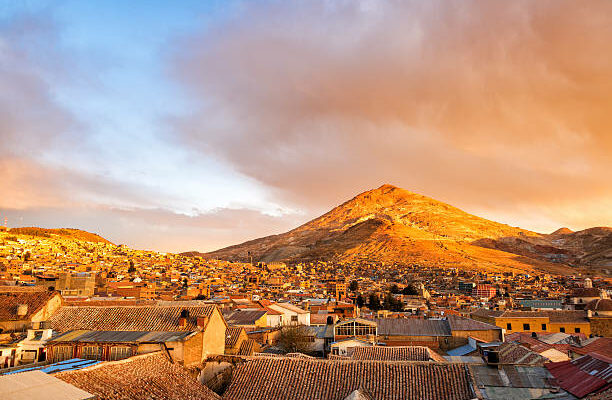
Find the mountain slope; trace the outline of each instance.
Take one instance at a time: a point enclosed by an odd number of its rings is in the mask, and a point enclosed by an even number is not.
[[[34,227],[21,227],[19,228],[12,228],[8,231],[13,234],[29,235],[32,236],[49,237],[52,235],[56,235],[65,238],[69,238],[84,241],[112,244],[110,241],[94,233],[72,228],[67,228],[53,229]]]
[[[384,185],[379,188],[362,193],[325,214],[287,233],[265,237],[204,254],[205,257],[247,262],[251,255],[255,261],[283,261],[294,262],[318,260],[342,261],[346,262],[364,259],[388,262],[415,263],[423,265],[501,270],[513,269],[524,270],[539,269],[556,272],[568,272],[567,268],[551,261],[560,261],[541,255],[556,251],[574,254],[585,246],[574,249],[554,247],[554,240],[563,240],[564,235],[577,235],[564,230],[551,235],[544,235],[484,219],[470,214],[442,202],[389,185]],[[515,241],[508,245],[510,238]]]

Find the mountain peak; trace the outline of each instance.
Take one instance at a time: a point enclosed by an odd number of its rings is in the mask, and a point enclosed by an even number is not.
[[[577,259],[571,249],[555,247],[554,236],[540,234],[475,216],[443,202],[389,184],[385,184],[377,188],[362,192],[324,214],[288,232],[256,239],[209,253],[205,257],[237,261],[251,260],[297,262],[323,261],[360,262],[364,260],[429,266],[506,271],[510,269],[524,272],[537,268],[549,271],[566,271],[570,267],[554,265],[551,261],[570,262]],[[612,233],[586,232],[600,243],[599,247],[604,247]]]
[[[378,188],[374,190],[394,190],[399,189],[398,187],[390,184],[383,184]]]
[[[552,235],[562,235],[574,233],[575,232],[566,227],[563,227],[559,229],[550,234]]]

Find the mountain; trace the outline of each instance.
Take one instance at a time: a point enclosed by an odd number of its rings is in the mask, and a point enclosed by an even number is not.
[[[610,261],[610,228],[597,228],[592,232],[572,232],[566,229],[547,235],[509,226],[472,215],[442,202],[390,185],[384,185],[379,188],[362,193],[325,214],[287,233],[265,237],[204,254],[193,252],[183,254],[235,261],[248,261],[251,255],[255,261],[277,261],[296,262],[320,260],[346,262],[368,259],[383,262],[493,270],[516,270],[529,271],[536,269],[558,273],[572,272],[567,263],[580,262],[597,264]]]
[[[475,242],[475,244],[485,247],[521,255],[546,261],[575,265],[580,265],[603,268],[612,267],[612,227],[596,227],[574,232],[564,227],[548,235],[544,234],[533,237],[503,237],[495,239],[483,239]]]
[[[35,227],[20,227],[18,228],[13,228],[9,229],[9,233],[15,234],[44,237],[50,237],[54,235],[66,238],[74,239],[82,241],[106,243],[108,244],[112,244],[110,241],[94,233],[72,228],[51,229]]]

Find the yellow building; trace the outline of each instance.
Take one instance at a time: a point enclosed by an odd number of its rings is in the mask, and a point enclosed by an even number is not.
[[[591,334],[591,324],[586,311],[577,311],[573,310],[563,311],[506,311],[479,309],[470,315],[473,319],[492,324],[504,329],[507,334],[518,332],[544,332],[555,333],[560,332],[569,334],[578,333],[582,333],[588,336]]]

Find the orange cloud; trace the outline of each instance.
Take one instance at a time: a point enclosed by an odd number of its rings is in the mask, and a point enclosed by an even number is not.
[[[522,1],[504,2],[470,1],[452,3],[440,1],[342,2],[311,1],[294,3],[265,2],[249,3],[236,16],[201,33],[185,38],[176,51],[173,72],[193,97],[201,101],[201,112],[176,124],[185,142],[199,151],[221,157],[243,173],[264,183],[282,199],[312,211],[321,211],[359,191],[388,182],[476,211],[533,229],[552,229],[563,223],[574,228],[612,224],[612,188],[609,178],[612,167],[612,51],[612,3],[607,1]]]

